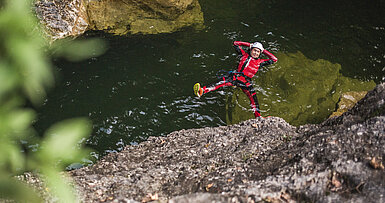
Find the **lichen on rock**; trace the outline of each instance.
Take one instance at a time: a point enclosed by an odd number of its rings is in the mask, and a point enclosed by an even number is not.
[[[341,66],[322,59],[312,60],[305,57],[301,52],[295,53],[277,53],[278,61],[276,64],[259,71],[254,79],[255,86],[262,114],[262,116],[278,116],[290,123],[297,126],[302,124],[311,123],[319,123],[327,118],[334,111],[341,94],[350,91],[366,91],[374,88],[375,84],[373,81],[363,81],[343,76],[340,72]],[[227,123],[232,124],[252,118],[253,114],[250,109],[249,104],[249,100],[241,90],[237,88],[228,99],[226,107],[227,109]]]

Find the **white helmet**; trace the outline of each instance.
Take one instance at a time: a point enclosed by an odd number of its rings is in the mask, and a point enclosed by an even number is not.
[[[252,44],[250,44],[250,48],[253,49],[253,48],[257,48],[261,50],[261,53],[264,49],[263,46],[260,42],[256,42]]]

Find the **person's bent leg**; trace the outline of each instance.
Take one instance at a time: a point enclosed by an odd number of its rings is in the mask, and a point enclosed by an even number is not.
[[[255,92],[252,86],[250,86],[246,88],[242,88],[242,91],[246,94],[250,101],[250,104],[252,108],[254,114],[256,118],[261,116],[259,106],[258,100]]]

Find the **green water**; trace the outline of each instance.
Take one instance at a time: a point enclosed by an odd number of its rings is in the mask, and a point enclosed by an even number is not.
[[[236,57],[232,42],[236,40],[253,42],[260,41],[273,53],[295,53],[299,51],[309,60],[323,59],[333,64],[341,64],[341,74],[345,77],[354,78],[364,81],[372,80],[378,83],[385,80],[385,39],[384,4],[382,0],[369,3],[361,1],[288,1],[281,0],[269,1],[242,1],[200,0],[205,20],[205,28],[199,31],[188,28],[172,34],[115,36],[92,32],[87,33],[83,38],[102,37],[108,44],[108,50],[104,55],[81,62],[72,63],[62,59],[55,59],[54,63],[57,69],[57,85],[50,93],[44,105],[38,109],[39,119],[36,124],[37,130],[42,131],[55,122],[72,117],[87,117],[93,121],[93,132],[91,137],[84,142],[93,149],[92,157],[97,158],[111,151],[119,151],[127,144],[136,144],[150,136],[163,136],[175,130],[226,125],[226,98],[234,93],[231,87],[208,94],[201,98],[194,97],[192,93],[192,84],[199,82],[206,84],[216,80],[218,70],[232,70],[236,65]],[[261,84],[257,93],[269,91]],[[264,99],[259,98],[262,104],[263,99],[274,100],[267,95]],[[300,74],[294,77],[303,77]],[[260,72],[266,73],[267,69]]]

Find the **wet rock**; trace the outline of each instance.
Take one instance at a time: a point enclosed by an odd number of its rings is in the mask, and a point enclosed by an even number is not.
[[[351,108],[360,100],[366,95],[367,91],[363,91],[357,92],[351,91],[353,92],[347,92],[342,94],[338,102],[338,109],[329,116],[332,117],[338,116],[342,115],[345,112],[349,110]]]
[[[338,117],[331,118],[320,124],[295,127],[280,118],[274,117],[251,119],[236,125],[176,131],[164,137],[152,137],[136,146],[127,146],[122,152],[109,154],[97,163],[91,166],[71,171],[70,174],[78,187],[79,194],[84,202],[94,202],[107,201],[118,202],[151,201],[155,199],[161,202],[256,202],[260,201],[279,202],[294,202],[298,201],[313,202],[384,202],[385,186],[385,173],[379,160],[385,158],[385,84],[381,84],[370,92],[350,110]]]

